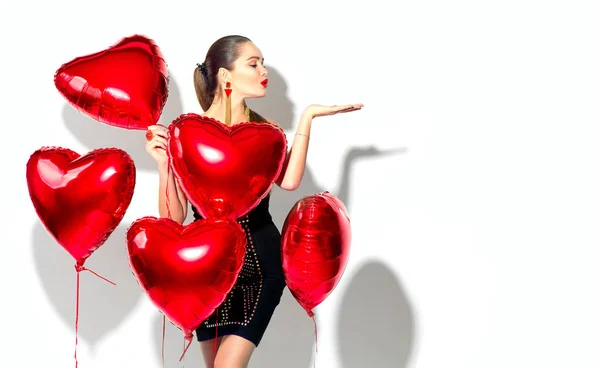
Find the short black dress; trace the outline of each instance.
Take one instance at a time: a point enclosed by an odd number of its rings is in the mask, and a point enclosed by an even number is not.
[[[270,193],[251,211],[245,216],[237,220],[245,231],[247,240],[244,264],[233,288],[219,308],[200,325],[196,331],[198,341],[205,341],[220,336],[233,334],[243,337],[258,346],[270,321],[276,307],[279,303],[286,284],[284,278],[281,260],[280,233],[273,221],[269,209]],[[192,205],[195,220],[203,219]]]

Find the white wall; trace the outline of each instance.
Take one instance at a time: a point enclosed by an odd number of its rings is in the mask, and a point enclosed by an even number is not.
[[[345,200],[351,215],[354,239],[348,268],[337,290],[317,309],[319,346],[317,367],[340,368],[378,367],[463,368],[599,367],[600,359],[599,229],[600,97],[599,12],[594,1],[490,1],[348,2],[303,1],[292,4],[272,1],[244,2],[70,1],[4,2],[0,10],[2,93],[2,257],[2,367],[73,367],[75,278],[72,259],[43,230],[26,191],[25,165],[30,154],[43,145],[63,146],[81,152],[112,145],[127,150],[138,165],[138,179],[134,197],[120,228],[85,264],[118,284],[114,287],[88,273],[82,274],[79,358],[81,368],[160,367],[161,316],[141,291],[129,269],[122,240],[128,225],[140,216],[157,215],[157,170],[144,149],[144,132],[119,130],[96,122],[71,108],[53,86],[53,73],[63,62],[106,48],[123,37],[139,33],[155,39],[166,57],[172,78],[169,98],[161,123],[167,124],[182,112],[202,112],[195,99],[191,74],[211,43],[224,34],[247,34],[261,49],[271,70],[268,97],[249,104],[276,120],[292,135],[301,111],[310,103],[332,104],[365,103],[363,111],[315,120],[304,183],[296,193],[274,192],[272,211],[279,225],[299,197],[327,190]],[[314,337],[312,323],[287,291],[251,367],[312,367]],[[178,367],[183,342],[180,332],[170,325],[166,337],[167,367]],[[203,367],[196,343],[186,356],[185,367]]]

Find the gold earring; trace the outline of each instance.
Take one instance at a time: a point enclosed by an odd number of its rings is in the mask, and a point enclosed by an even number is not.
[[[226,86],[224,90],[226,95],[226,112],[225,123],[228,127],[229,126],[231,125],[231,94],[232,91],[230,82],[226,82]]]

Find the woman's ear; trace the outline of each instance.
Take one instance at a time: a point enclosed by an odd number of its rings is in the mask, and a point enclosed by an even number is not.
[[[230,73],[227,69],[223,68],[219,68],[218,74],[219,80],[221,83],[225,83],[225,82],[230,80]]]

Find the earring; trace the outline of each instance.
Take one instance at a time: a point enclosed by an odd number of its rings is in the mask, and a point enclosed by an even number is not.
[[[231,93],[232,91],[230,82],[226,82],[226,86],[224,90],[226,95],[226,111],[225,124],[230,127],[231,121]]]

